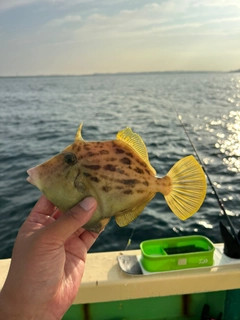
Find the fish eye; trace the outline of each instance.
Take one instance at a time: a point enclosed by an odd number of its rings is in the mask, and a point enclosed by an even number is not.
[[[70,152],[69,152],[64,155],[64,159],[65,163],[66,163],[71,166],[77,163],[77,158],[75,154]]]

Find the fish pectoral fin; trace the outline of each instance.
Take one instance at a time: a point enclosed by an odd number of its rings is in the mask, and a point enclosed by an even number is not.
[[[187,156],[177,162],[170,170],[167,175],[171,180],[172,185],[169,194],[165,195],[165,199],[173,212],[176,216],[182,220],[184,220],[188,218],[198,211],[202,204],[206,195],[206,191],[207,187],[205,174],[201,166],[193,156]]]
[[[102,219],[91,224],[92,223],[88,223],[82,227],[84,228],[84,229],[92,232],[99,233],[103,230],[104,230],[104,229],[109,222],[110,220],[110,218],[104,218]]]
[[[155,193],[151,193],[147,199],[139,205],[130,209],[128,209],[115,215],[115,219],[117,224],[121,227],[127,226],[128,224],[138,217],[143,210],[146,206],[151,200],[155,195]]]
[[[120,140],[124,142],[136,152],[148,166],[150,171],[154,174],[152,175],[156,175],[156,171],[155,170],[151,165],[149,161],[147,149],[145,144],[141,137],[136,133],[133,133],[131,129],[131,128],[128,127],[123,130],[119,132],[118,132],[117,136],[116,136],[118,140]]]

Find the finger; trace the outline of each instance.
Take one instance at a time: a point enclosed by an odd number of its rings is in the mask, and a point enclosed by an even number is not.
[[[33,214],[38,213],[46,215],[52,215],[55,209],[55,205],[50,202],[44,195],[42,195],[35,205],[30,214],[30,215]]]
[[[97,207],[97,203],[95,199],[91,197],[84,198],[84,200],[57,219],[55,222],[47,226],[47,230],[45,230],[49,235],[49,236],[53,237],[59,241],[63,243],[76,231],[89,221]]]
[[[20,231],[29,232],[33,227],[36,231],[36,228],[39,229],[53,222],[54,220],[51,216],[55,209],[55,205],[53,205],[43,194],[39,199],[35,205],[27,218],[23,224]]]
[[[57,208],[52,214],[51,217],[55,219],[56,220],[64,214]]]
[[[89,250],[96,240],[99,235],[98,233],[87,231],[85,230],[79,238],[83,241],[87,249],[87,251]]]

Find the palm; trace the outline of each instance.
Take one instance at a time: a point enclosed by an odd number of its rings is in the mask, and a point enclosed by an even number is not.
[[[15,269],[22,273],[23,283],[18,284],[24,287],[24,293],[27,301],[31,301],[31,305],[36,306],[41,305],[48,314],[48,319],[60,319],[73,301],[79,287],[83,274],[87,252],[97,237],[97,234],[87,231],[82,228],[77,229],[76,225],[84,225],[88,220],[96,207],[92,211],[90,215],[82,208],[83,214],[79,216],[83,221],[74,221],[72,213],[63,215],[58,211],[53,214],[55,207],[44,197],[42,197],[29,216],[21,228],[15,244],[10,272]],[[19,282],[19,276],[12,272],[11,278],[14,286]]]

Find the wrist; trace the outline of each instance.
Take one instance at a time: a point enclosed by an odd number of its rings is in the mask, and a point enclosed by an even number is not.
[[[18,306],[14,302],[11,296],[10,297],[4,288],[0,293],[0,319],[7,319],[11,320],[20,319],[24,320],[25,319],[24,315],[21,319],[19,312],[18,311]]]
[[[3,289],[0,293],[0,319],[15,320],[60,320],[46,312],[45,313],[43,308],[39,306],[34,306],[34,308],[32,308],[31,301],[25,302],[24,299],[21,302],[21,293],[19,293],[19,299],[15,299],[13,294],[9,294]]]

